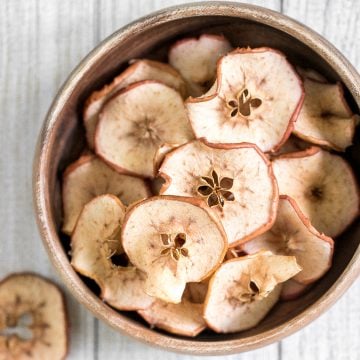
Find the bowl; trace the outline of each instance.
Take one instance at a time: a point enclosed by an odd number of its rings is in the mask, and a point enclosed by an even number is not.
[[[35,211],[39,229],[50,259],[72,294],[97,317],[118,331],[148,344],[162,347],[169,350],[197,355],[226,354],[248,351],[280,340],[307,325],[333,304],[346,290],[360,273],[360,221],[355,222],[337,241],[332,269],[305,295],[296,301],[280,302],[258,326],[253,329],[233,334],[217,334],[207,331],[192,339],[168,334],[148,327],[135,313],[123,312],[119,313],[96,297],[98,290],[95,284],[77,274],[71,266],[68,254],[70,239],[60,234],[61,210],[61,174],[65,166],[78,157],[85,143],[84,131],[81,120],[83,102],[91,92],[108,82],[126,67],[128,60],[143,57],[165,60],[168,46],[176,40],[185,36],[195,36],[201,33],[222,33],[236,46],[267,46],[276,48],[284,52],[292,63],[318,70],[332,81],[341,81],[345,86],[346,97],[354,111],[359,112],[360,100],[360,76],[340,52],[322,37],[307,27],[281,14],[260,7],[236,3],[212,2],[203,2],[169,8],[140,19],[119,30],[99,44],[74,70],[59,91],[46,117],[39,139],[34,163],[33,184]],[[350,161],[358,177],[360,166],[360,137],[357,133],[355,143],[344,156]]]

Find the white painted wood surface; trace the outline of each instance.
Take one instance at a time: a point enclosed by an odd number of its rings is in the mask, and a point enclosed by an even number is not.
[[[71,70],[98,42],[120,27],[137,18],[164,7],[190,1],[168,0],[38,0],[0,0],[0,162],[0,277],[15,271],[32,270],[59,281],[42,247],[33,216],[31,190],[32,158],[36,140],[42,121],[54,95]],[[305,329],[281,342],[246,354],[230,356],[225,359],[259,360],[268,359],[345,360],[360,359],[360,283],[358,280],[339,302],[323,316]],[[306,24],[321,33],[342,51],[360,71],[360,2],[356,0],[256,0],[247,2],[268,7],[282,12]],[[77,303],[66,291],[72,326],[69,359],[124,359],[139,360],[148,359],[164,360],[189,359],[194,357],[174,354],[148,347],[118,334],[97,320]]]

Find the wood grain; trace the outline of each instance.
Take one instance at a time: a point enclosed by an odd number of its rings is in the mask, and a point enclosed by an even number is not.
[[[0,141],[2,152],[0,159],[0,184],[2,191],[0,197],[0,273],[1,277],[11,272],[28,270],[38,272],[59,282],[43,248],[34,220],[31,193],[32,161],[35,144],[43,120],[54,95],[68,74],[84,55],[95,46],[94,32],[88,30],[94,28],[95,13],[92,1],[77,1],[77,6],[72,6],[72,1],[54,2],[28,0],[30,1],[0,1],[0,108],[1,118]],[[87,310],[79,306],[68,293],[67,299],[71,324],[71,358],[88,360],[93,358],[94,320]]]
[[[0,188],[2,192],[0,198],[0,275],[4,276],[9,272],[31,270],[57,280],[42,245],[33,218],[31,194],[31,164],[36,140],[42,121],[54,95],[71,70],[99,41],[130,21],[164,7],[192,1],[162,0],[79,0],[75,2],[70,0],[54,1],[38,0],[1,0],[0,5],[0,141],[2,152],[0,159]],[[318,320],[300,332],[279,343],[246,354],[213,358],[218,359],[244,359],[248,360],[285,359],[329,360],[336,359],[358,359],[360,351],[360,284],[359,280],[335,306]],[[360,69],[360,3],[356,0],[325,1],[297,0],[258,0],[246,2],[268,7],[285,13],[308,25],[324,35],[332,42]],[[197,358],[169,353],[162,350],[153,349],[118,334],[95,319],[68,294],[67,298],[72,326],[70,359],[107,359],[129,358],[133,360],[148,359],[169,360]]]

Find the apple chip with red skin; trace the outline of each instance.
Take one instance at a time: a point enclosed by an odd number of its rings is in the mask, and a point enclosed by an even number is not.
[[[344,97],[343,89],[340,83],[332,84],[319,82],[308,78],[304,80],[305,95],[304,102],[294,128],[294,134],[306,141],[340,151],[344,151],[347,147],[351,145],[355,132],[356,120]]]
[[[118,197],[126,205],[150,196],[150,189],[144,180],[139,178],[124,174],[120,174],[115,171],[100,159],[93,155],[84,155],[67,167],[63,175],[63,186],[62,190],[64,217],[62,229],[63,232],[70,235],[74,228],[79,215],[86,203],[93,199],[94,197],[105,194],[112,194]]]
[[[177,41],[170,49],[168,57],[170,65],[171,65],[179,71],[188,84],[188,91],[191,96],[199,96],[205,93],[212,85],[216,77],[216,65],[219,58],[232,50],[232,47],[228,40],[222,35],[204,34],[197,38],[187,38]]]
[[[193,337],[197,335],[206,328],[206,324],[203,315],[204,306],[203,306],[208,288],[209,279],[206,279],[200,282],[191,282],[186,284],[181,303],[177,304],[168,303],[161,300],[157,300],[147,309],[139,311],[138,312],[151,326],[155,326],[168,332],[180,335]]]
[[[30,273],[17,273],[9,276],[0,282],[0,358],[8,360],[15,359],[21,359],[28,360],[32,359],[41,360],[51,359],[56,360],[65,359],[68,348],[68,330],[66,309],[63,296],[59,288],[49,281],[37,275]]]
[[[224,263],[220,267],[211,278],[205,304],[204,317],[209,327],[215,331],[221,333],[230,333],[249,329],[255,326],[262,320],[275,304],[279,298],[281,290],[281,283],[289,279],[298,273],[301,269],[296,262],[295,257],[289,256],[275,255],[268,251],[251,255],[235,258]]]
[[[122,252],[122,248],[120,240],[120,232],[125,212],[125,208],[118,198],[112,195],[106,194],[95,198],[86,204],[78,219],[77,224],[71,238],[71,249],[72,257],[71,264],[79,273],[92,279],[98,284],[101,289],[100,297],[110,305],[120,310],[135,310],[144,309],[151,305],[153,299],[144,292],[145,274],[140,271],[130,264],[127,266],[118,266],[114,264],[110,258]]]
[[[193,303],[184,298],[181,303],[177,304],[168,303],[157,299],[148,309],[138,311],[139,314],[151,325],[175,334],[191,337],[195,337],[206,328],[206,324],[202,315],[203,311],[203,304]]]
[[[290,135],[302,104],[304,93],[302,83],[299,77],[281,52],[268,48],[262,48],[250,49],[236,49],[219,60],[217,71],[217,90],[211,95],[188,99],[186,104],[190,121],[194,131],[196,138],[204,138],[208,143],[223,144],[229,144],[247,142],[254,143],[263,151],[277,151]]]
[[[173,89],[159,82],[153,81],[143,81],[131,85],[117,93],[104,105],[100,114],[95,139],[95,147],[96,153],[115,169],[144,177],[153,177],[153,164],[154,156],[159,146],[165,143],[176,144],[182,144],[194,138],[185,110],[184,104],[180,94]]]
[[[234,246],[238,243],[245,241],[269,229],[275,220],[278,200],[277,185],[273,175],[270,163],[257,147],[252,144],[227,145],[214,147],[199,141],[194,141],[181,146],[168,154],[165,158],[159,172],[166,181],[161,190],[162,194],[170,195],[187,196],[203,199],[207,205],[220,219],[226,232],[230,246]]]
[[[293,279],[299,283],[308,284],[314,282],[324,275],[331,265],[332,261],[334,243],[332,239],[318,232],[311,224],[308,218],[304,216],[297,205],[294,200],[287,196],[281,196],[280,199],[276,221],[270,230],[263,234],[243,244],[242,249],[249,254],[254,254],[261,250],[268,250],[275,254],[295,256],[297,263],[302,267],[302,271],[295,275]]]
[[[335,155],[314,146],[308,150],[281,155],[273,161],[273,170],[278,183],[280,194],[292,197],[296,202],[300,209],[310,220],[312,225],[320,232],[328,236],[333,238],[341,234],[359,214],[359,198],[357,185],[354,175],[350,166],[342,157]]]
[[[186,90],[185,82],[177,71],[169,65],[156,61],[145,59],[136,60],[125,70],[119,75],[115,77],[111,83],[104,86],[103,88],[92,93],[85,103],[83,114],[83,119],[86,130],[86,134],[89,147],[93,150],[94,144],[95,131],[98,121],[98,117],[101,109],[104,104],[113,94],[129,85],[140,81],[149,80],[159,81],[177,90],[184,97]]]
[[[147,274],[145,290],[148,294],[166,302],[177,304],[181,302],[182,297],[186,284],[190,282],[199,282],[208,277],[220,264],[224,258],[227,247],[226,235],[218,219],[210,212],[202,201],[196,199],[172,196],[157,196],[142,201],[132,206],[126,214],[122,230],[123,247],[131,262],[138,268]]]

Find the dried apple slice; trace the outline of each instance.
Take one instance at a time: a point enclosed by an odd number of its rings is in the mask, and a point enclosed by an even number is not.
[[[190,302],[184,298],[180,304],[174,304],[168,303],[157,299],[148,309],[137,311],[153,328],[154,326],[174,334],[192,337],[196,336],[207,327],[202,315],[203,311],[203,305]]]
[[[292,279],[290,279],[285,282],[284,283],[281,290],[280,299],[285,301],[294,300],[298,298],[302,295],[309,289],[310,285],[302,284],[297,282]]]
[[[303,269],[293,279],[299,283],[308,284],[314,282],[324,275],[331,266],[332,260],[334,243],[332,239],[318,232],[311,224],[309,220],[300,210],[294,200],[287,196],[280,196],[277,218],[271,229],[265,233],[243,244],[242,249],[249,254],[253,254],[261,250],[269,250],[274,254],[295,256],[297,262]]]
[[[114,93],[124,88],[133,83],[145,80],[153,80],[160,81],[178,91],[181,95],[185,96],[186,91],[184,81],[178,72],[172,67],[167,64],[151,60],[143,59],[134,61],[128,68],[115,78],[113,80],[110,84],[106,85],[101,89],[92,93],[85,103],[83,114],[83,119],[86,131],[87,140],[90,148],[94,149],[94,139],[96,126],[98,121],[98,117],[102,106]]]
[[[218,63],[217,76],[217,88],[214,94],[197,98],[189,98],[186,103],[190,121],[197,138],[203,138],[209,143],[223,144],[247,142],[254,143],[263,151],[277,151],[290,135],[295,121],[302,105],[304,93],[300,78],[281,52],[269,48],[259,48],[255,49],[238,49],[221,58]]]
[[[215,331],[221,333],[227,333],[245,330],[256,326],[266,315],[279,299],[281,288],[279,284],[287,280],[297,274],[302,269],[297,265],[295,257],[289,256],[274,255],[270,252],[266,251],[254,255],[250,255],[233,259],[223,263],[210,280],[209,288],[205,302],[204,317],[209,327]]]
[[[158,300],[155,301],[152,306],[147,309],[139,311],[138,312],[152,327],[155,326],[157,327],[175,334],[193,337],[198,335],[201,331],[205,329],[206,325],[203,315],[203,306],[208,288],[209,279],[206,279],[201,282],[191,282],[186,284],[181,303],[177,304],[173,304]]]
[[[203,199],[207,204],[219,217],[227,234],[229,245],[234,246],[238,243],[245,241],[269,229],[275,220],[277,207],[278,197],[277,185],[272,172],[271,165],[262,152],[253,144],[245,144],[217,146],[209,146],[199,141],[193,141],[179,147],[167,155],[160,169],[159,173],[166,181],[161,190],[161,194],[187,196]]]
[[[121,249],[120,232],[125,212],[125,207],[117,197],[107,194],[95,198],[86,204],[80,215],[71,239],[72,257],[71,264],[78,272],[92,279],[98,284],[101,289],[100,297],[110,305],[120,310],[133,310],[144,309],[151,305],[154,300],[143,291],[145,274],[140,271],[130,264],[127,266],[117,266],[112,261],[112,257],[118,253]]]
[[[119,174],[98,158],[92,155],[84,155],[67,167],[63,175],[63,189],[62,189],[64,217],[62,229],[63,232],[70,235],[74,228],[81,211],[86,203],[97,196],[105,194],[112,194],[120,198],[123,203],[127,205],[150,196],[150,190],[146,183],[143,179],[137,178],[129,175]]]
[[[171,65],[179,71],[188,84],[188,91],[191,96],[199,96],[205,93],[212,85],[216,77],[216,65],[219,58],[232,50],[232,47],[228,40],[222,35],[204,34],[197,38],[187,38],[177,41],[170,49],[168,57]]]
[[[59,288],[49,281],[37,275],[29,273],[17,273],[9,276],[0,282],[0,359],[65,359],[68,348],[68,330],[66,309],[63,296]]]
[[[333,84],[323,83],[309,79],[304,79],[305,99],[294,128],[294,134],[303,139],[312,143],[328,147],[339,151],[343,151],[352,144],[356,124],[355,117],[345,100],[342,87],[340,83]]]
[[[203,202],[192,198],[169,196],[156,196],[133,205],[127,212],[122,230],[123,247],[131,262],[138,268],[147,274],[145,290],[148,294],[166,302],[175,303],[180,303],[187,282],[199,282],[211,274],[223,260],[227,247],[226,236],[221,225],[214,215],[207,210]]]
[[[279,186],[279,190],[280,194],[287,195],[293,198],[301,210],[310,220],[313,226],[319,231],[333,238],[341,234],[352,221],[358,216],[359,208],[359,198],[357,186],[354,175],[350,166],[342,157],[335,155],[316,147],[313,147],[304,151],[281,155],[273,161],[273,170]]]
[[[125,170],[131,173],[146,177],[153,177],[153,162],[154,156],[159,146],[164,143],[182,144],[192,139],[193,135],[181,96],[173,89],[161,83],[154,81],[143,81],[131,85],[117,93],[104,106],[100,115],[96,133],[95,147],[97,154],[116,170]]]

